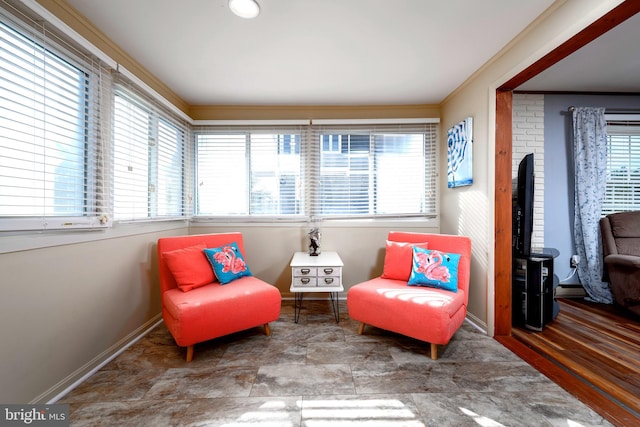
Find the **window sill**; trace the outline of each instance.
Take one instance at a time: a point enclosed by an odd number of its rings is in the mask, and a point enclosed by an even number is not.
[[[190,222],[190,227],[216,227],[234,225],[234,226],[251,227],[307,227],[311,225],[328,228],[352,228],[356,227],[367,228],[419,227],[435,228],[439,228],[439,218],[426,218],[422,217],[404,218],[355,219],[327,219],[314,221],[302,220],[258,219],[244,219],[214,218],[194,217]]]
[[[184,220],[142,222],[122,224],[115,224],[111,227],[106,229],[78,230],[40,231],[20,232],[6,232],[0,233],[0,254],[73,244],[88,242],[162,231],[188,227],[188,220]]]
[[[116,238],[183,228],[228,227],[261,227],[265,228],[310,227],[312,223],[305,220],[290,220],[266,219],[254,220],[240,219],[232,220],[220,218],[201,218],[195,217],[190,220],[183,219],[177,220],[141,222],[117,223],[107,229],[24,232],[6,232],[0,233],[0,254],[16,252]],[[323,228],[428,228],[439,229],[439,218],[426,218],[369,219],[327,219],[314,222],[313,225]]]

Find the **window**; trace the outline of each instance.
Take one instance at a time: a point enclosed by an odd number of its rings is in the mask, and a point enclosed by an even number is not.
[[[371,150],[370,146],[369,135],[349,135],[323,134],[321,140],[319,201],[320,214],[360,214],[369,212],[369,207],[373,200],[369,198],[370,169],[372,169],[373,158],[370,154]],[[338,151],[332,148],[337,145]],[[326,151],[325,147],[330,147]]]
[[[0,230],[56,229],[97,227],[105,225],[106,208],[101,205],[107,183],[98,165],[103,149],[98,136],[98,117],[99,93],[104,92],[107,80],[101,66],[90,59],[82,57],[66,45],[58,41],[48,29],[35,32],[25,23],[0,14]]]
[[[256,218],[268,216],[301,220],[327,218],[436,217],[436,151],[437,123],[424,124],[335,127],[263,128],[255,127],[250,129],[228,128],[200,129],[195,132],[197,174],[197,198],[195,214],[199,216],[248,217]]]
[[[113,203],[114,219],[120,221],[178,218],[186,216],[184,199],[186,127],[158,109],[150,102],[129,88],[118,86],[114,99],[114,180]]]
[[[436,125],[431,125],[389,126],[337,128],[325,127],[318,130],[319,137],[318,185],[313,200],[312,215],[325,218],[338,217],[380,217],[435,216],[436,162]]]
[[[196,132],[197,181],[197,191],[196,216],[267,216],[290,217],[302,214],[302,173],[301,150],[302,135],[300,129],[262,129],[257,128],[249,130],[236,130],[232,129]]]
[[[609,122],[607,126],[607,180],[602,215],[624,211],[640,210],[640,122]]]

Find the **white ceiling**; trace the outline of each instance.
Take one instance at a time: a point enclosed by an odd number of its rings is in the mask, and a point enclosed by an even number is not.
[[[640,93],[640,14],[636,14],[623,23],[546,70],[519,87],[518,90],[542,91],[625,92]]]
[[[551,4],[553,0],[512,1],[504,0],[260,0],[261,15],[252,21],[234,16],[228,9],[226,0],[67,0],[71,5],[190,105],[356,105],[437,104],[501,49]],[[610,55],[619,49],[608,49],[605,63],[591,59],[575,59],[582,71],[581,78],[566,77],[562,69],[562,89],[551,88],[555,83],[550,76],[542,75],[526,84],[533,90],[579,90],[576,82],[590,80],[587,72],[616,62]],[[626,47],[634,52],[632,67],[637,77],[640,44],[636,36]],[[622,84],[631,73],[627,70],[615,82]]]

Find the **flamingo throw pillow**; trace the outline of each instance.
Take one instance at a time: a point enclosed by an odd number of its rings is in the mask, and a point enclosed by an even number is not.
[[[251,276],[251,273],[236,243],[234,242],[215,248],[210,248],[204,249],[204,253],[209,261],[218,280],[223,285],[244,276]]]
[[[413,268],[408,283],[409,285],[428,286],[455,292],[458,290],[458,265],[460,254],[454,254],[446,253],[436,250],[425,249],[415,246],[413,248]]]

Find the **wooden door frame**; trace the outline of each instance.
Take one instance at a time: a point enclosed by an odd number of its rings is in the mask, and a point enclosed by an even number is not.
[[[512,179],[511,175],[512,153],[512,93],[517,87],[631,17],[640,12],[640,0],[626,0],[603,16],[499,87],[496,91],[495,180],[494,251],[495,251],[494,270],[495,301],[494,308],[494,336],[511,336],[511,298],[512,262],[511,251],[512,229]]]

